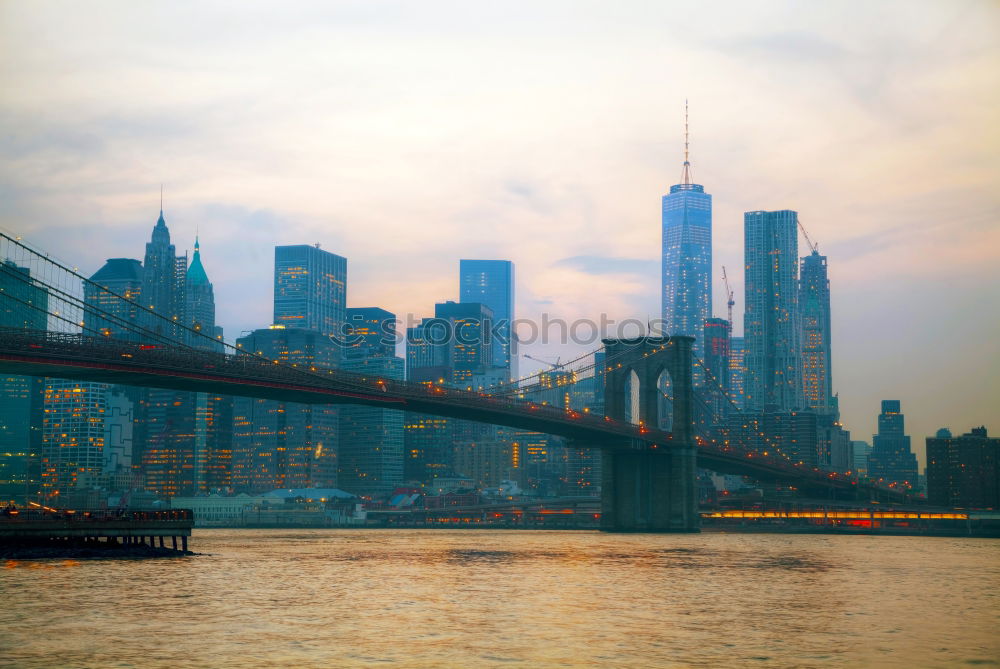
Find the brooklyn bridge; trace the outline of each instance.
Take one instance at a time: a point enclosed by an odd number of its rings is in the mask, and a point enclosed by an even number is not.
[[[602,340],[603,357],[581,356],[570,379],[600,378],[604,391],[604,416],[532,400],[540,384],[527,382],[472,389],[365,376],[338,370],[275,360],[229,345],[195,329],[188,328],[82,276],[77,270],[19,239],[0,232],[1,310],[26,315],[15,323],[44,323],[44,327],[10,327],[0,330],[0,373],[213,393],[313,404],[355,404],[488,423],[564,437],[571,448],[601,450],[601,524],[608,531],[698,531],[697,470],[703,468],[721,473],[747,476],[764,483],[782,485],[806,498],[905,501],[906,492],[861,481],[849,473],[831,472],[799,462],[777,448],[749,451],[712,436],[713,411],[707,406],[709,420],[695,420],[695,408],[706,410],[706,404],[695,391],[694,372],[699,362],[692,353],[693,338],[652,336]],[[670,390],[669,402],[664,402],[663,378]],[[658,428],[664,423],[671,425],[670,432]]]

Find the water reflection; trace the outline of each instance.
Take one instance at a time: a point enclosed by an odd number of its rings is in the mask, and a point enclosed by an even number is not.
[[[0,663],[18,667],[189,666],[235,667],[312,666],[653,666],[927,666],[993,662],[1000,652],[995,633],[1000,585],[1000,541],[917,538],[754,535],[608,535],[588,532],[446,531],[214,531],[197,531],[193,546],[205,556],[162,561],[8,562],[0,577]]]

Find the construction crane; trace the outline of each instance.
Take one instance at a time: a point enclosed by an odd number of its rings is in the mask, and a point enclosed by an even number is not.
[[[539,362],[550,366],[554,370],[559,369],[563,366],[561,363],[561,357],[557,357],[556,362],[554,363],[532,356],[528,354],[522,354],[525,358]]]
[[[814,244],[810,238],[808,234],[801,221],[797,219],[798,224],[799,228],[804,236],[808,246],[813,253],[818,253],[818,244]]]
[[[733,307],[735,304],[734,297],[734,293],[730,286],[725,266],[722,266],[722,271],[727,297],[728,320],[731,328],[733,321]]]

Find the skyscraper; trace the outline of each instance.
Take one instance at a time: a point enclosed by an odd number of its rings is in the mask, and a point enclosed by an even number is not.
[[[338,487],[355,495],[380,495],[390,492],[403,483],[403,458],[404,452],[403,411],[371,407],[346,405],[339,409],[338,472]],[[404,376],[404,361],[396,356],[360,356],[348,356],[341,366],[342,369],[371,378],[402,380]]]
[[[832,393],[830,288],[827,273],[827,258],[814,249],[811,254],[801,259],[798,302],[801,330],[800,336],[801,350],[801,384],[804,406],[822,413],[829,413],[833,410]]]
[[[883,400],[881,404],[882,411],[878,417],[878,433],[873,436],[873,447],[869,457],[869,477],[877,479],[883,479],[887,482],[917,484],[917,460],[911,450],[910,437],[905,434],[904,416],[900,411],[900,400]]]
[[[151,239],[147,244],[143,264],[143,281],[141,289],[141,304],[162,317],[175,320],[180,323],[184,323],[184,287],[187,256],[177,256],[175,247],[170,241],[170,234],[165,222],[161,206],[160,214],[152,232]],[[166,336],[176,337],[177,330],[167,325],[159,318],[150,315],[146,319],[146,328]]]
[[[213,285],[209,280],[201,259],[199,240],[196,236],[193,255],[190,266],[186,269],[185,284],[185,325],[206,336],[191,335],[191,345],[208,350],[222,350],[222,329],[215,324],[215,305]]]
[[[308,404],[236,397],[233,410],[232,486],[240,491],[261,492],[277,488],[336,487],[337,482],[337,451],[338,409],[332,405]],[[237,346],[249,352],[286,363],[329,368],[338,366],[340,351],[329,338],[318,331],[278,326],[257,330],[237,340]]]
[[[712,294],[711,276],[712,268],[712,196],[704,192],[704,187],[691,181],[688,147],[687,110],[685,105],[685,154],[681,183],[671,186],[669,194],[662,196],[662,317],[667,335],[686,335],[695,337],[694,355],[702,357],[704,350],[703,323],[711,316]]]
[[[482,303],[492,311],[495,329],[498,334],[493,341],[493,366],[509,369],[511,379],[517,377],[517,348],[512,325],[514,320],[514,264],[509,260],[487,260],[461,259],[460,264],[460,303]]]
[[[744,216],[745,238],[745,292],[744,336],[747,374],[745,390],[747,408],[757,410],[788,411],[799,407],[799,331],[797,319],[798,269],[797,238],[797,213],[791,210],[746,212]]]
[[[274,302],[274,324],[295,328],[317,331],[328,336],[341,333],[345,322],[346,304],[347,261],[344,257],[322,250],[317,246],[293,245],[275,247]]]
[[[403,433],[403,411],[348,405],[339,408],[338,469],[338,487],[355,495],[380,495],[390,492],[403,483],[404,438]],[[343,351],[344,358],[340,368],[369,378],[402,380],[405,376],[404,361],[395,355],[395,315],[378,307],[347,308],[346,317],[351,344]]]

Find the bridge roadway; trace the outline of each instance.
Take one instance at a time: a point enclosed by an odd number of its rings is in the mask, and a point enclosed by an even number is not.
[[[251,355],[218,353],[140,344],[119,340],[53,332],[0,329],[0,373],[233,395],[310,404],[352,404],[414,412],[505,426],[565,437],[572,441],[572,447],[634,452],[664,450],[671,448],[671,433],[586,413],[516,399],[427,384],[363,376],[336,370],[270,362]],[[857,493],[860,489],[855,479],[793,464],[780,457],[748,452],[698,438],[697,466],[723,473],[749,476],[761,481],[788,484],[813,494]],[[872,488],[882,499],[893,492]]]

